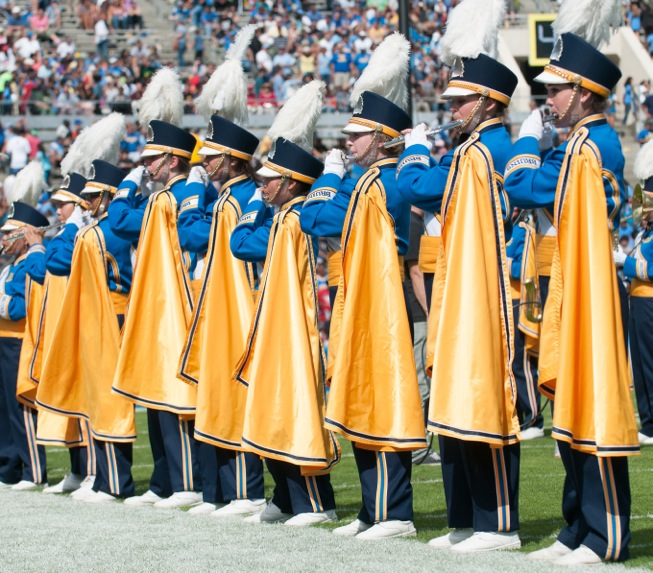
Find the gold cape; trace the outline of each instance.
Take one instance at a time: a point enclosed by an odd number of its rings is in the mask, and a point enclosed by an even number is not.
[[[134,442],[136,437],[133,403],[111,392],[111,385],[117,362],[120,333],[114,305],[107,281],[104,235],[96,222],[78,233],[73,254],[71,270],[62,305],[63,310],[58,319],[53,334],[56,346],[51,346],[43,365],[37,403],[39,407],[59,414],[88,419],[94,438],[105,441]]]
[[[29,375],[32,356],[38,339],[40,312],[44,297],[44,286],[31,279],[28,274],[26,278],[25,292],[26,316],[25,329],[20,353],[16,393],[17,400],[26,407],[35,408],[37,384]]]
[[[351,199],[343,230],[342,241],[343,265],[332,315],[329,351],[329,379],[331,383],[325,426],[364,448],[385,451],[403,451],[425,447],[425,430],[408,318],[406,311],[396,244],[394,224],[386,208],[385,193],[378,168],[372,167],[360,178]]]
[[[236,259],[230,251],[230,236],[240,217],[240,207],[227,186],[214,206],[208,252],[205,259],[204,276],[193,314],[185,348],[180,359],[179,379],[198,385],[195,438],[221,447],[240,450],[248,388],[232,381],[233,369],[243,354],[254,312],[253,277],[252,265]]]
[[[570,443],[572,448],[601,457],[634,455],[639,452],[637,430],[630,393],[630,378],[623,334],[617,280],[612,254],[612,237],[607,220],[600,154],[589,138],[587,128],[580,128],[569,141],[557,188],[554,214],[557,236],[540,344],[540,392],[555,400],[552,434],[555,438]]]
[[[340,460],[340,449],[334,435],[323,427],[325,406],[324,360],[317,318],[317,289],[312,239],[301,231],[298,212],[290,209],[293,205],[305,201],[302,195],[285,204],[273,220],[264,271],[256,309],[247,340],[246,349],[234,372],[235,380],[247,386],[248,390],[242,439],[242,446],[264,457],[280,460],[300,466],[303,474],[308,475],[328,472]]]
[[[428,425],[430,430],[442,435],[499,446],[515,443],[520,439],[516,407],[516,388],[511,366],[513,354],[513,319],[510,295],[510,285],[499,191],[489,150],[478,141],[479,135],[475,133],[455,151],[442,203],[442,236],[443,252],[436,272],[430,321],[434,321],[435,340],[431,394]]]
[[[525,335],[525,350],[531,354],[537,356],[539,349],[540,323],[529,318],[529,307],[525,304],[527,299],[524,285],[527,280],[533,280],[534,282],[536,291],[539,292],[539,279],[537,270],[536,247],[536,233],[534,227],[526,222],[523,221],[517,224],[525,230],[525,240],[522,255],[520,274],[520,278],[521,288],[518,327],[521,332]],[[533,309],[534,313],[538,309]],[[541,311],[541,304],[539,308]]]
[[[186,269],[177,231],[177,204],[172,192],[164,190],[150,197],[144,218],[123,331],[122,341],[113,386],[115,392],[141,405],[192,417],[195,411],[197,390],[195,386],[183,383],[177,376],[179,358],[184,347],[192,312],[192,296],[191,283]]]
[[[54,329],[62,309],[62,305],[68,278],[64,276],[56,276],[46,272],[44,301],[40,310],[39,329],[36,344],[32,356],[30,368],[30,378],[38,384],[36,398],[39,399],[39,393],[43,392],[42,388],[48,384],[41,379],[41,371],[42,365],[52,345]],[[37,444],[42,445],[47,445],[67,447],[86,445],[87,439],[78,419],[57,414],[39,408],[37,428]]]

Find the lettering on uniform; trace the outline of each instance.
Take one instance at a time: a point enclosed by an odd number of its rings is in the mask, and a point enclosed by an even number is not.
[[[122,198],[127,198],[129,194],[129,188],[122,188],[117,191],[114,197],[115,199]]]
[[[238,221],[238,225],[243,224],[253,223],[255,220],[258,213],[258,211],[253,211],[242,215]]]
[[[319,188],[310,192],[306,198],[306,202],[317,200],[329,200],[333,198],[336,193],[333,189],[327,188]]]
[[[188,209],[195,208],[197,208],[198,204],[199,197],[200,196],[196,195],[188,198],[183,201],[182,202],[180,208],[180,213]]]
[[[10,320],[8,309],[10,301],[12,297],[8,295],[4,294],[0,298],[0,317],[1,317],[7,320]]]
[[[407,165],[415,163],[419,163],[427,166],[428,167],[430,166],[428,157],[424,155],[420,154],[415,154],[417,155],[412,155],[405,158],[398,164],[397,169],[398,172]]]
[[[534,155],[520,155],[513,159],[506,167],[504,177],[506,177],[513,171],[517,169],[526,168],[536,169],[540,167],[541,163],[541,159]]]

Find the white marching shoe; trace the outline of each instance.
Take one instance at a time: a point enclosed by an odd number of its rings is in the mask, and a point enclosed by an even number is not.
[[[521,548],[521,541],[517,532],[475,532],[472,536],[465,540],[452,546],[450,551],[458,553],[476,553],[503,550],[512,550]]]
[[[15,491],[29,491],[36,490],[41,488],[45,485],[47,486],[47,484],[41,484],[37,484],[31,481],[26,480],[22,480],[19,482],[11,486],[11,489]]]
[[[525,441],[544,437],[545,434],[543,428],[539,428],[535,426],[531,426],[521,431],[522,441]]]
[[[108,493],[100,491],[95,491],[91,490],[91,492],[82,498],[78,498],[78,500],[88,503],[97,504],[115,503],[119,499],[113,496]]]
[[[175,492],[169,497],[153,503],[153,507],[160,509],[173,509],[197,505],[202,503],[202,494],[197,492],[189,491],[178,491],[180,492]]]
[[[474,533],[473,528],[457,528],[452,531],[444,535],[431,539],[428,543],[429,546],[438,549],[449,549],[453,546],[471,537]]]
[[[253,515],[257,515],[263,512],[267,505],[265,499],[256,499],[252,500],[248,499],[236,499],[216,510],[212,515],[212,517],[232,517]]]
[[[412,521],[390,520],[379,522],[370,528],[358,534],[355,538],[359,540],[368,541],[415,536],[416,530]]]
[[[570,566],[581,565],[593,565],[600,564],[602,561],[601,557],[588,547],[584,545],[580,545],[578,548],[561,557],[552,562],[556,565]]]
[[[194,515],[202,515],[214,514],[218,510],[222,508],[226,507],[226,505],[221,503],[204,502],[190,508],[187,513]]]
[[[65,476],[60,482],[52,486],[47,487],[43,489],[43,493],[49,494],[56,493],[71,493],[79,489],[84,481],[86,476],[70,473]]]
[[[85,497],[88,493],[94,491],[92,490],[95,480],[95,475],[87,475],[84,479],[77,490],[71,493],[70,497],[76,500],[82,497]]]
[[[308,512],[295,515],[286,521],[285,521],[284,525],[288,526],[301,527],[310,526],[322,523],[337,522],[337,516],[335,510],[328,510],[321,512]]]
[[[250,523],[278,523],[283,522],[293,517],[293,514],[281,512],[283,511],[271,501],[267,505],[263,512],[245,518],[244,521]]]
[[[572,549],[557,540],[553,544],[548,547],[529,553],[527,557],[532,560],[545,561],[554,561],[572,552]]]
[[[148,491],[143,494],[139,496],[133,496],[128,498],[124,501],[124,505],[131,506],[143,506],[152,505],[164,499],[149,489]]]
[[[349,537],[353,537],[371,528],[372,524],[368,524],[356,518],[355,520],[346,525],[337,528],[333,530],[333,534],[338,536]]]
[[[641,432],[638,432],[638,438],[640,445],[653,445],[653,437],[649,436],[646,435]]]

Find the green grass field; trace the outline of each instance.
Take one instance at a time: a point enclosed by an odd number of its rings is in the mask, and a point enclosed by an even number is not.
[[[528,552],[550,544],[563,524],[561,513],[561,496],[564,473],[562,462],[553,458],[553,442],[549,437],[522,443],[520,495],[520,511],[522,552]],[[651,495],[653,471],[653,447],[643,450],[642,456],[630,459],[630,473],[633,503],[632,510],[632,528],[631,559],[625,564],[629,567],[641,567],[653,569],[653,495]],[[436,466],[418,467],[413,472],[415,522],[418,532],[418,540],[424,542],[447,531],[445,502],[440,468]],[[336,495],[338,517],[345,523],[355,518],[360,505],[360,490],[354,460],[348,443],[343,441],[343,461],[335,468],[332,479]],[[136,444],[133,473],[137,484],[137,494],[147,490],[152,464],[148,441],[145,414],[140,411],[137,415],[139,439]],[[68,462],[67,451],[59,449],[48,449],[49,482],[54,484],[64,475]],[[266,473],[266,496],[271,497],[273,481]],[[336,524],[320,526],[325,529],[335,528]]]

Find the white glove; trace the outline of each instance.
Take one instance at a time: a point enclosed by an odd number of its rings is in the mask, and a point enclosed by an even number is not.
[[[86,225],[84,221],[84,215],[81,206],[76,205],[71,216],[67,219],[66,224],[72,224],[76,226],[79,230]]]
[[[262,192],[260,188],[257,188],[248,203],[251,203],[257,201],[263,201],[263,197]]]
[[[626,253],[624,252],[622,247],[619,244],[616,249],[613,250],[613,257],[616,267],[621,268],[624,264],[627,257]]]
[[[428,139],[426,135],[427,126],[423,123],[420,123],[407,134],[405,136],[405,141],[404,141],[406,149],[413,145],[421,145],[426,146],[430,153],[433,147],[433,142]]]
[[[201,183],[205,186],[208,186],[209,180],[208,174],[203,166],[193,166],[190,171],[188,176],[187,183]]]
[[[541,113],[539,109],[535,109],[524,121],[520,127],[519,138],[526,137],[535,137],[539,142],[543,137],[543,132],[544,130]]]
[[[332,173],[342,178],[346,174],[345,157],[341,149],[331,149],[326,156],[324,166],[324,174]]]
[[[138,186],[140,186],[143,178],[143,175],[146,169],[144,166],[138,166],[131,171],[125,178],[124,181],[129,181],[134,183]]]

